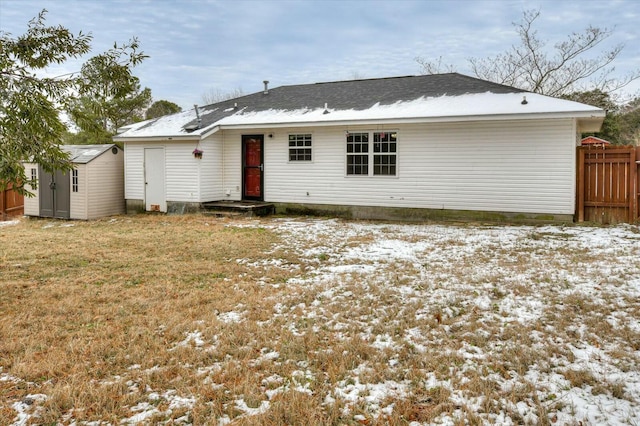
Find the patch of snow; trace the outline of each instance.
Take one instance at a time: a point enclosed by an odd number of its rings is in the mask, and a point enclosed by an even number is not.
[[[40,410],[39,404],[45,401],[48,397],[43,394],[29,394],[20,401],[12,404],[12,408],[17,412],[16,419],[15,417],[11,426],[26,426],[32,418],[37,417],[38,413]]]
[[[230,311],[228,312],[224,313],[218,315],[218,319],[223,322],[226,323],[238,323],[242,321],[243,319],[243,314],[238,312]]]
[[[246,415],[250,416],[259,415],[265,413],[270,407],[270,402],[266,400],[261,402],[260,406],[256,408],[252,408],[247,405],[244,399],[240,399],[233,401],[235,402],[235,406],[238,410],[243,411]]]
[[[171,350],[175,350],[179,347],[184,347],[189,346],[192,341],[194,346],[199,348],[203,346],[205,342],[202,337],[202,333],[199,331],[193,331],[195,332],[186,333],[186,336],[184,340],[176,344]]]
[[[122,420],[120,424],[130,425],[134,425],[142,423],[149,419],[156,414],[160,413],[158,409],[153,405],[146,402],[141,402],[132,408],[131,406],[131,411],[139,413],[127,418]]]

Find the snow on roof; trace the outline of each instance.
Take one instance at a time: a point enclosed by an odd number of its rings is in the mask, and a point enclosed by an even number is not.
[[[137,123],[127,126],[122,130],[126,130],[118,136],[146,137],[165,136],[177,136],[190,134],[183,127],[197,118],[195,109],[190,110],[157,118]],[[199,131],[194,134],[199,134]]]
[[[289,123],[351,121],[384,120],[455,118],[503,115],[515,115],[553,113],[575,113],[580,116],[586,113],[598,113],[598,108],[587,105],[531,93],[527,94],[527,104],[521,104],[524,96],[520,93],[497,94],[488,92],[479,94],[469,94],[457,96],[442,96],[435,98],[421,98],[411,101],[402,101],[389,105],[377,104],[366,110],[332,110],[329,105],[326,113],[324,108],[292,110],[270,110],[245,113],[241,111],[220,120],[217,124],[221,126],[228,125],[255,125]]]
[[[390,120],[459,121],[497,118],[506,119],[530,118],[545,114],[557,116],[581,118],[603,118],[605,113],[599,108],[575,102],[528,92],[454,73],[450,74],[349,81],[278,87],[266,93],[260,92],[199,108],[197,115],[195,109],[127,126],[115,140],[151,137],[199,137],[212,131],[217,127],[258,127],[268,125],[334,125],[342,122],[346,123]]]
[[[85,164],[98,157],[98,156],[116,146],[115,144],[97,144],[95,145],[63,145],[62,149],[70,154],[70,159],[72,163]]]

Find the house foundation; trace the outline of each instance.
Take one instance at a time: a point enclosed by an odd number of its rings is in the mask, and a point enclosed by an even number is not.
[[[401,208],[369,206],[319,205],[309,204],[275,203],[277,214],[306,215],[337,217],[349,219],[372,220],[383,220],[409,222],[436,221],[471,221],[492,222],[535,223],[573,223],[573,215],[559,214],[520,213],[438,209],[414,208]]]

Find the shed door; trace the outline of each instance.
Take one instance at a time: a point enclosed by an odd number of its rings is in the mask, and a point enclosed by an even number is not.
[[[66,219],[70,219],[70,175],[59,170],[53,174],[45,172],[43,168],[39,166],[39,189],[40,211],[40,216]]]
[[[167,212],[165,194],[165,157],[164,148],[144,148],[144,155],[145,201],[145,209],[149,211]]]
[[[263,201],[263,147],[264,135],[242,135],[243,161],[243,199]]]

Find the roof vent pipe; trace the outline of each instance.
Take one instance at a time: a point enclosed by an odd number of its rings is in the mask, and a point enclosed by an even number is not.
[[[263,92],[266,96],[269,92],[268,87],[269,81],[267,80],[265,80],[263,81],[264,85],[264,92]]]
[[[521,102],[522,105],[524,105],[528,104],[528,102],[525,95],[524,97],[523,95],[523,100]]]
[[[201,123],[201,118],[199,113],[198,106],[197,104],[194,104],[194,107],[197,119],[198,127],[200,127]]]

